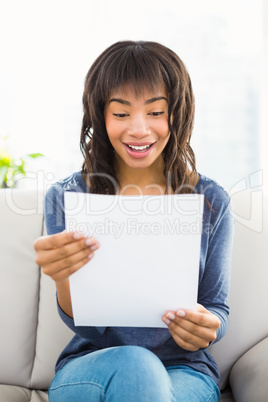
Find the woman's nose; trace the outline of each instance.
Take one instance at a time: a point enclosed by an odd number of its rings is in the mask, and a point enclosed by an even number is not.
[[[142,117],[137,117],[131,121],[131,124],[128,131],[128,134],[133,135],[137,137],[143,137],[151,133],[150,129],[148,126],[146,119]]]

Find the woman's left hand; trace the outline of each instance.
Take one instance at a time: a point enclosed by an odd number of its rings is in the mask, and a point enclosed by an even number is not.
[[[201,348],[205,348],[209,346],[210,342],[216,340],[216,334],[221,322],[218,317],[210,312],[200,304],[197,304],[196,311],[181,309],[176,312],[172,311],[167,312],[162,318],[162,321],[166,323],[170,332],[170,333],[177,344],[184,349],[191,351],[196,351]]]

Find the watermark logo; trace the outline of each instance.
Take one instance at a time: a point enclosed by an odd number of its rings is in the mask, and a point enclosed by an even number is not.
[[[231,199],[230,211],[236,222],[251,230],[260,233],[263,229],[263,171],[259,170],[243,178],[229,188],[228,193]],[[176,198],[169,195],[162,197],[163,194],[151,196],[142,196],[140,189],[137,189],[137,196],[123,196],[117,197],[117,201],[120,205],[120,209],[130,217],[136,218],[145,212],[148,217],[158,216],[164,213],[168,214],[174,207],[178,213],[187,216],[193,216],[196,212],[196,207],[191,209],[191,204],[187,201],[194,198],[194,194],[185,194],[181,197]],[[27,172],[27,181],[32,183],[28,190],[34,193],[33,202],[26,203],[21,201],[18,192],[12,189],[5,190],[5,202],[9,209],[15,214],[28,216],[36,214],[43,215],[44,209],[44,197],[50,186],[56,182],[55,176],[53,172],[46,172],[42,170],[35,172]],[[98,210],[98,205],[94,205],[90,204],[86,205],[87,212],[95,211],[95,214],[101,215],[105,212],[113,211],[115,204],[114,198],[110,198],[113,202],[108,201],[110,196],[107,196],[107,211]],[[77,195],[84,190],[78,186],[75,188],[75,183],[71,180],[61,181],[62,191],[66,191],[76,189]],[[142,233],[148,232],[157,233],[159,229],[156,224],[151,223],[152,227],[148,230],[148,225],[140,226],[138,221],[136,221],[137,229]],[[56,213],[55,205],[47,205],[46,212],[48,215]],[[73,210],[74,215],[78,209],[83,209],[85,205],[80,201]],[[18,189],[23,191],[24,187],[19,184],[26,179],[22,178],[18,182]],[[117,233],[121,231],[120,226],[113,230]],[[166,227],[170,226],[170,230],[172,230],[172,223],[167,222]],[[198,206],[199,213],[202,209],[202,203]],[[180,223],[181,231],[183,231],[182,223]],[[201,191],[206,193],[206,187]],[[62,224],[62,218],[60,218],[60,224]],[[69,211],[71,217],[72,211]],[[131,219],[129,224],[131,228]],[[207,227],[207,231],[211,230]]]
[[[230,210],[232,215],[236,222],[253,231],[260,233],[263,229],[263,170],[258,170],[234,184],[228,191],[231,199],[231,203]]]
[[[23,177],[17,180],[17,188],[11,188],[5,189],[5,201],[10,211],[16,214],[26,216],[39,215],[43,215],[44,209],[44,197],[47,191],[52,184],[55,183],[55,177],[54,173],[50,172],[46,172],[42,170],[38,170],[37,172],[27,172],[27,180]],[[28,196],[25,200],[21,198],[21,192],[25,192],[25,197],[28,192]],[[24,185],[25,179],[32,184],[25,188]]]
[[[140,220],[137,218],[129,218],[120,222],[106,217],[103,221],[85,222],[79,222],[75,219],[69,218],[67,222],[69,231],[77,231],[87,236],[102,235],[109,235],[116,239],[120,238],[123,234],[132,235],[141,235],[145,236],[150,235],[156,236],[171,235],[200,235],[202,232],[202,219],[198,218],[190,222],[182,220],[178,218],[173,219],[165,218],[161,221],[148,221]]]

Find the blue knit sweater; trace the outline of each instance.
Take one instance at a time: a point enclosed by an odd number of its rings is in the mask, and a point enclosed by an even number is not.
[[[220,340],[227,331],[229,308],[227,302],[230,279],[231,254],[233,235],[233,221],[229,209],[229,198],[226,192],[217,184],[201,174],[195,192],[205,195],[199,276],[198,302],[220,318],[221,325],[218,330],[216,342]],[[135,345],[142,346],[150,350],[158,356],[165,366],[172,366],[182,364],[186,365],[211,376],[214,381],[219,385],[219,373],[216,363],[206,348],[194,352],[186,351],[177,345],[166,328],[141,328],[119,327],[92,327],[74,326],[74,321],[62,311],[58,304],[59,314],[63,321],[75,334],[73,338],[60,355],[56,364],[56,372],[72,359],[103,348],[124,345]],[[48,191],[45,198],[45,219],[48,234],[58,233],[65,229],[64,205],[64,191],[91,192],[83,179],[81,172],[77,172],[72,175],[54,184]]]

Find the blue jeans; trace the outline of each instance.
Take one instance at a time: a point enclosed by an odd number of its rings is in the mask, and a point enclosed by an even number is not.
[[[176,366],[165,368],[156,355],[144,348],[136,346],[119,346],[105,349],[79,357],[66,364],[56,375],[51,384],[49,391],[49,402],[56,402],[113,402],[173,402],[177,401],[188,402],[218,402],[220,398],[220,392],[217,386],[210,377],[186,366]]]

